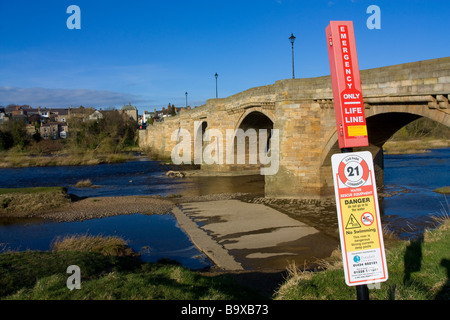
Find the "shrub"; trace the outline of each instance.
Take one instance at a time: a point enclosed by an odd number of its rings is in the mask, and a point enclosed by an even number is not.
[[[69,251],[92,252],[100,253],[106,256],[137,256],[138,254],[128,247],[126,241],[119,237],[109,236],[105,237],[101,236],[77,235],[71,235],[73,236],[57,237],[52,244],[52,251]]]

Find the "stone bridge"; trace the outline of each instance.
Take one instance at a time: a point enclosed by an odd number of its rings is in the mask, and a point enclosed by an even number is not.
[[[210,143],[226,143],[225,133],[227,129],[279,129],[279,165],[275,174],[265,176],[265,189],[266,197],[284,198],[302,198],[315,199],[334,195],[333,182],[331,172],[331,155],[340,152],[337,140],[336,124],[330,75],[316,78],[280,80],[271,85],[252,88],[229,97],[208,100],[206,104],[191,110],[183,110],[178,116],[165,118],[164,122],[156,123],[141,131],[139,137],[141,147],[148,147],[158,158],[170,158],[172,150],[181,141],[176,132],[185,129],[192,136],[190,160],[194,163],[194,135],[204,133],[210,129],[217,129],[223,133],[223,137],[216,136]],[[364,103],[370,146],[362,149],[371,151],[374,157],[378,186],[383,185],[383,157],[382,146],[395,132],[410,122],[421,117],[427,117],[446,126],[450,126],[449,94],[450,90],[450,57],[446,57],[360,71]],[[249,148],[246,148],[246,164],[223,163],[201,164],[201,170],[206,174],[244,174],[259,173],[261,163],[254,164],[250,163]]]

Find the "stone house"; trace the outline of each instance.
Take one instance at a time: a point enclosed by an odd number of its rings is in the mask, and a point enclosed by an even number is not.
[[[43,139],[48,139],[50,138],[55,140],[61,138],[66,138],[67,136],[68,131],[68,127],[67,123],[57,122],[47,122],[49,123],[42,124],[40,128],[40,134]]]
[[[122,113],[125,114],[131,118],[136,121],[138,121],[138,113],[137,108],[129,103],[128,105],[124,105],[121,109]]]

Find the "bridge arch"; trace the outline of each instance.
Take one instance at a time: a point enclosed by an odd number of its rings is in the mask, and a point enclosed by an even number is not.
[[[201,164],[202,160],[202,155],[204,148],[203,141],[203,137],[208,126],[208,123],[206,118],[202,118],[195,121],[194,122],[194,126],[193,133],[191,137],[193,137],[193,140],[191,142],[191,154],[193,157],[193,162],[196,164]],[[198,148],[198,146],[201,146],[201,150],[198,150],[201,152],[196,152],[194,148]]]
[[[259,171],[261,167],[259,156],[259,149],[261,145],[264,145],[266,154],[270,148],[271,128],[272,130],[274,125],[273,118],[273,114],[263,112],[259,107],[252,107],[244,111],[236,123],[234,130],[234,135],[232,138],[233,144],[232,148],[234,156],[234,163],[233,167],[238,170],[245,170],[251,172],[258,170]],[[261,129],[265,129],[266,131],[265,141],[260,142],[263,136],[259,134]]]
[[[258,126],[262,129],[267,123],[269,119],[271,123],[269,128],[273,128],[274,116],[273,112],[269,112],[264,110],[260,107],[252,107],[246,109],[239,117],[236,122],[235,126],[235,130],[239,128],[245,129],[245,127],[254,126]]]
[[[450,127],[450,115],[444,112],[436,110],[430,112],[429,106],[408,106],[408,110],[399,108],[399,105],[385,108],[379,107],[372,110],[366,110],[366,118],[369,141],[369,147],[358,148],[354,148],[354,151],[365,150],[370,150],[374,158],[374,163],[377,179],[377,185],[381,187],[384,183],[384,176],[383,171],[384,169],[383,146],[396,132],[411,122],[420,118],[425,117],[449,127]],[[336,153],[340,153],[336,129],[328,134],[329,137],[322,152],[321,159],[321,174],[323,179],[330,181],[326,181],[327,189],[328,194],[332,189],[332,176],[327,179],[324,176],[329,176],[329,172],[331,165],[331,156]]]

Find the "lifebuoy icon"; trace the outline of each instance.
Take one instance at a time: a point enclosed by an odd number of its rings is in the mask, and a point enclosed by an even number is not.
[[[339,179],[340,179],[342,183],[349,187],[354,188],[359,187],[365,184],[369,176],[369,169],[367,164],[365,160],[358,156],[353,155],[345,158],[340,162],[338,170]]]

